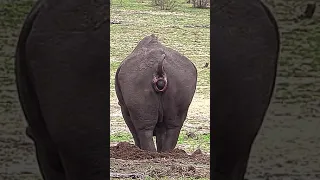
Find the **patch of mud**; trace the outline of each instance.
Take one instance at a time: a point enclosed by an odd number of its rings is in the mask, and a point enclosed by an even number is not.
[[[203,154],[201,150],[199,149],[198,149],[190,155],[185,152],[184,150],[176,148],[173,150],[169,152],[165,152],[161,153],[142,150],[136,146],[127,142],[121,142],[114,146],[110,147],[110,156],[111,158],[127,160],[133,160],[154,159],[158,158],[173,159],[191,159],[199,162],[203,162],[205,163],[210,161],[210,156]]]
[[[121,142],[114,146],[110,146],[110,170],[113,178],[128,177],[135,177],[144,178],[147,176],[155,178],[168,177],[172,178],[177,177],[210,178],[210,156],[204,153],[199,149],[191,154],[186,153],[184,150],[177,148],[169,152],[160,153],[156,152],[145,151],[140,149],[136,146],[127,142]]]

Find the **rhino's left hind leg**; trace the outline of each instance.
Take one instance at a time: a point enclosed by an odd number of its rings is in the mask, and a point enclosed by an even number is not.
[[[154,128],[155,128],[157,121],[157,115],[154,110],[149,110],[150,106],[146,106],[146,108],[142,108],[138,109],[139,110],[133,109],[131,112],[129,108],[130,117],[137,132],[138,137],[140,144],[140,148],[144,150],[152,151],[156,151],[156,148],[153,139]]]
[[[21,104],[22,109],[24,113],[26,119],[29,125],[26,129],[26,135],[34,142],[35,146],[36,153],[37,159],[42,177],[47,180],[56,180],[54,179],[64,180],[66,179],[65,174],[61,161],[59,154],[46,128],[40,109],[39,105],[37,103],[37,97],[31,84],[25,68],[27,66],[20,61],[16,61],[16,75],[17,87]]]
[[[130,117],[130,116],[129,112],[127,108],[121,105],[120,105],[120,103],[118,104],[121,106],[121,109],[123,117],[132,135],[134,139],[135,143],[136,146],[140,147],[140,143],[137,132],[134,126]]]

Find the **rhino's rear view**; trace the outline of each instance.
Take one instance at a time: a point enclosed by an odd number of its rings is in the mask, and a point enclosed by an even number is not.
[[[145,150],[156,151],[152,137],[156,134],[157,151],[164,151],[172,150],[176,145],[181,128],[186,118],[189,106],[195,93],[197,77],[197,71],[193,63],[187,58],[176,51],[166,47],[161,44],[154,35],[146,37],[139,42],[137,46],[133,51],[121,64],[116,73],[115,82],[116,92],[124,119],[132,134],[136,145],[140,148]]]

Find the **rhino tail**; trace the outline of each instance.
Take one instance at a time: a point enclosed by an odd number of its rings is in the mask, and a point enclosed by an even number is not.
[[[157,73],[159,76],[163,76],[164,72],[163,61],[164,63],[165,58],[165,54],[162,54],[162,57],[159,59],[157,69]]]
[[[165,60],[166,56],[164,53],[159,60],[158,63],[157,67],[156,72],[154,75],[152,84],[156,92],[165,92],[165,91],[167,88],[168,83],[166,73],[165,73],[163,64]]]

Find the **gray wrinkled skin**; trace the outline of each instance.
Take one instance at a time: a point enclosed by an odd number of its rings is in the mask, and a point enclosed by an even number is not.
[[[213,10],[211,16],[213,24],[211,28],[213,41],[211,45],[212,62],[211,67],[211,85],[212,89],[211,118],[212,141],[211,145],[212,171],[212,179],[219,180],[243,180],[246,170],[249,156],[252,144],[260,128],[269,105],[273,91],[275,82],[279,49],[279,34],[277,24],[274,18],[267,8],[259,0],[215,0]]]
[[[124,119],[132,134],[136,145],[143,150],[156,151],[152,136],[156,135],[157,152],[173,150],[176,145],[180,131],[187,115],[188,109],[196,89],[197,75],[197,71],[193,63],[184,56],[172,49],[166,47],[161,44],[153,34],[142,39],[133,51],[121,64],[116,73],[115,84],[116,92]],[[152,80],[157,70],[158,63],[164,56],[163,69],[166,74],[168,83],[165,91],[158,94],[152,86]]]
[[[105,49],[109,47],[109,24],[107,20],[109,6],[107,1],[74,0],[66,1],[43,0],[37,2],[24,22],[17,46],[15,68],[16,80],[20,103],[27,120],[28,126],[26,133],[34,142],[36,149],[36,154],[41,173],[45,180],[104,180],[109,178],[108,133],[108,115],[105,111],[107,107],[109,88],[107,84],[109,78],[107,74],[109,61],[109,56]]]

